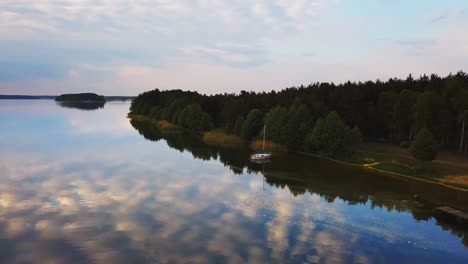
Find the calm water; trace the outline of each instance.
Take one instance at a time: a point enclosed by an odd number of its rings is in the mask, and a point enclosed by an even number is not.
[[[12,101],[2,100],[0,107],[0,263],[52,262],[57,263],[179,263],[184,262],[281,263],[296,262],[319,263],[468,263],[468,230],[439,221],[432,217],[433,207],[443,204],[464,208],[468,207],[467,195],[439,187],[371,174],[363,170],[339,166],[335,164],[298,155],[277,155],[268,164],[253,164],[248,162],[249,149],[223,149],[206,145],[198,136],[180,133],[162,133],[141,122],[131,122],[125,117],[130,103],[114,102],[81,110],[69,105],[61,106],[52,101]]]

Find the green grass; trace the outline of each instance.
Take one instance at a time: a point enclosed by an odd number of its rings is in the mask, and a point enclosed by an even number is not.
[[[431,178],[438,177],[439,174],[432,164],[426,164],[426,167],[422,168],[418,168],[412,163],[410,164],[398,161],[397,159],[392,159],[387,156],[384,158],[378,157],[378,155],[366,154],[361,153],[357,153],[351,157],[339,158],[340,161],[342,161],[354,164],[361,165],[377,163],[377,164],[369,166],[379,170],[396,173],[404,175],[422,178]]]
[[[372,167],[380,170],[392,172],[405,175],[414,176],[421,176],[420,172],[414,168],[410,166],[396,162],[382,162],[378,164],[373,166]]]
[[[423,168],[420,167],[420,163],[412,157],[408,149],[403,149],[398,146],[378,143],[372,143],[370,144],[364,144],[353,156],[343,157],[335,157],[334,159],[338,161],[376,169],[380,171],[399,174],[433,182],[451,186],[461,189],[468,190],[468,185],[466,179],[468,176],[468,159],[462,156],[452,153],[444,152],[440,153],[435,161],[429,162],[425,162]]]
[[[355,155],[344,157],[338,157],[338,160],[358,165],[362,165],[376,162],[378,161],[377,159],[368,155],[365,155],[360,153],[356,153]]]
[[[448,175],[463,175],[463,171],[456,167],[435,162],[426,162],[422,168],[418,162],[412,158],[401,156],[401,151],[395,155],[390,154],[394,148],[389,148],[388,153],[365,152],[358,152],[351,156],[345,157],[337,157],[336,160],[363,166],[367,164],[367,166],[381,171],[399,174],[427,180],[435,182],[440,182],[439,180]],[[466,189],[468,188],[468,186],[461,184],[457,184],[447,183],[450,185],[461,188]]]

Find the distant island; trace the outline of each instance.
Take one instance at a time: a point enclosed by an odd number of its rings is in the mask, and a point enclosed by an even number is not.
[[[106,98],[104,96],[93,93],[80,93],[76,94],[63,94],[56,97],[55,96],[55,101],[64,102],[106,102]]]
[[[0,95],[0,100],[41,100],[39,99],[46,100],[53,100],[61,96],[51,95]],[[131,100],[136,97],[134,96],[104,96],[106,102],[115,101],[124,101]],[[63,101],[61,100],[56,100],[59,101]],[[67,95],[69,94],[65,94],[63,95]],[[100,102],[102,101],[97,101]]]

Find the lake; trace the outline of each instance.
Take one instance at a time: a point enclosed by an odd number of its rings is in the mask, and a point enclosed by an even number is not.
[[[468,210],[468,197],[466,193],[439,186],[371,173],[363,169],[345,166],[303,155],[282,153],[274,155],[270,163],[256,164],[248,161],[250,150],[244,146],[228,149],[205,144],[199,135],[181,132],[164,133],[141,121],[130,121],[126,116],[130,102],[110,102],[102,106],[80,106],[60,105],[51,100],[1,100],[0,106],[0,263],[3,263],[224,263],[468,263],[468,229],[433,218],[433,209],[441,204]]]

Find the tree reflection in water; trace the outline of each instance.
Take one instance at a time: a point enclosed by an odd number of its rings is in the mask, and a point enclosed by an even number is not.
[[[346,166],[329,161],[292,153],[276,153],[270,163],[253,163],[248,158],[251,151],[247,146],[236,149],[227,149],[206,144],[202,141],[202,137],[196,134],[179,130],[165,131],[160,130],[150,122],[139,120],[131,120],[132,126],[147,139],[153,141],[165,140],[169,146],[182,152],[187,150],[197,159],[206,160],[217,159],[236,174],[241,174],[245,171],[250,172],[262,173],[265,178],[265,182],[270,186],[283,189],[287,188],[295,197],[307,193],[316,194],[331,203],[337,199],[345,201],[350,205],[356,205],[370,203],[371,207],[384,208],[388,211],[410,212],[415,220],[422,221],[428,221],[434,217],[434,209],[439,206],[446,205],[468,211],[468,193],[448,188],[444,186],[384,175],[377,175],[363,169]],[[441,219],[437,219],[437,224],[445,230],[449,230],[462,239],[463,244],[468,247],[468,230],[464,227],[449,223]]]
[[[106,102],[90,102],[82,101],[84,102],[74,101],[59,101],[55,102],[60,106],[66,108],[71,108],[83,110],[96,110],[104,108]]]

